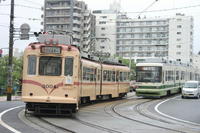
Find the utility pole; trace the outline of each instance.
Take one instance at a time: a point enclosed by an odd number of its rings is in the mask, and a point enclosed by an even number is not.
[[[11,101],[12,91],[12,84],[13,86],[12,78],[13,62],[13,47],[14,39],[13,41],[14,35],[14,0],[11,0],[10,16],[10,23],[9,38],[9,54],[8,69],[8,79],[7,83],[8,81],[7,88],[7,101]]]

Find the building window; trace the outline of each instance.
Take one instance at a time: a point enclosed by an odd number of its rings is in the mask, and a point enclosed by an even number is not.
[[[101,49],[105,49],[105,46],[100,46]]]
[[[101,16],[101,18],[105,18],[104,19],[108,17],[106,16]]]
[[[177,25],[177,28],[182,28],[182,25]]]
[[[177,55],[181,55],[181,52],[176,52]]]
[[[106,22],[104,21],[100,21],[99,24],[106,24]]]
[[[181,38],[177,38],[177,41],[181,41]]]
[[[105,36],[105,34],[101,34],[101,36]]]
[[[181,32],[177,32],[177,35],[181,35]]]
[[[181,45],[177,45],[177,48],[181,48]]]
[[[105,30],[105,27],[102,27],[101,30]]]

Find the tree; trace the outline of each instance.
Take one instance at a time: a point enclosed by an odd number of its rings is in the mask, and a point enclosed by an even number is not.
[[[12,75],[13,83],[13,87],[19,88],[20,86],[19,81],[21,80],[22,76],[22,57],[20,58],[13,57],[13,70]],[[1,57],[0,60],[0,87],[1,91],[0,95],[2,93],[2,89],[5,89],[3,90],[4,92],[7,86],[7,85],[8,69],[7,71],[8,67],[8,56],[3,56],[5,57]]]
[[[121,57],[119,57],[119,61],[120,59],[122,61],[122,65],[123,64],[130,67],[131,70],[130,77],[131,80],[135,80],[135,72],[136,66],[135,62],[129,59],[125,59]],[[130,65],[130,60],[131,62],[131,68]]]

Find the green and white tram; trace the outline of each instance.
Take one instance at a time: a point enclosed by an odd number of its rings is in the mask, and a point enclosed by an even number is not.
[[[138,86],[136,90],[136,95],[138,96],[151,97],[159,97],[168,95],[176,93],[179,93],[181,89],[184,82],[190,80],[200,80],[200,75],[198,70],[193,68],[193,67],[188,65],[184,65],[180,63],[175,63],[163,61],[164,62],[158,63],[140,63],[136,64],[136,82]]]

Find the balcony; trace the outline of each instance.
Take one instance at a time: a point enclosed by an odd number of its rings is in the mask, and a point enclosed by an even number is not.
[[[116,26],[120,28],[121,27],[127,28],[130,27],[134,27],[132,28],[137,27],[160,27],[163,26],[161,27],[165,26],[166,27],[170,25],[168,24],[153,24],[149,25],[151,24],[147,25],[142,25],[136,24],[138,25],[133,25],[129,24],[131,25],[118,25]]]
[[[56,7],[46,7],[45,11],[46,10],[59,10],[70,9],[71,7],[58,6]]]
[[[80,25],[81,23],[81,21],[79,20],[73,20],[73,23],[78,24]]]
[[[73,27],[73,31],[75,31],[80,32],[81,30],[81,28],[75,27]]]
[[[83,16],[79,13],[73,13],[73,16],[77,17],[81,17]]]
[[[70,24],[70,22],[66,21],[51,21],[53,22],[46,21],[46,23],[44,24],[49,25],[55,24],[53,25],[59,24],[57,25],[62,24]]]
[[[73,34],[73,38],[80,39],[81,37],[81,35]]]
[[[64,13],[66,14],[53,14],[47,15],[44,17],[48,18],[52,18],[63,17],[70,17],[70,14],[68,13]]]

